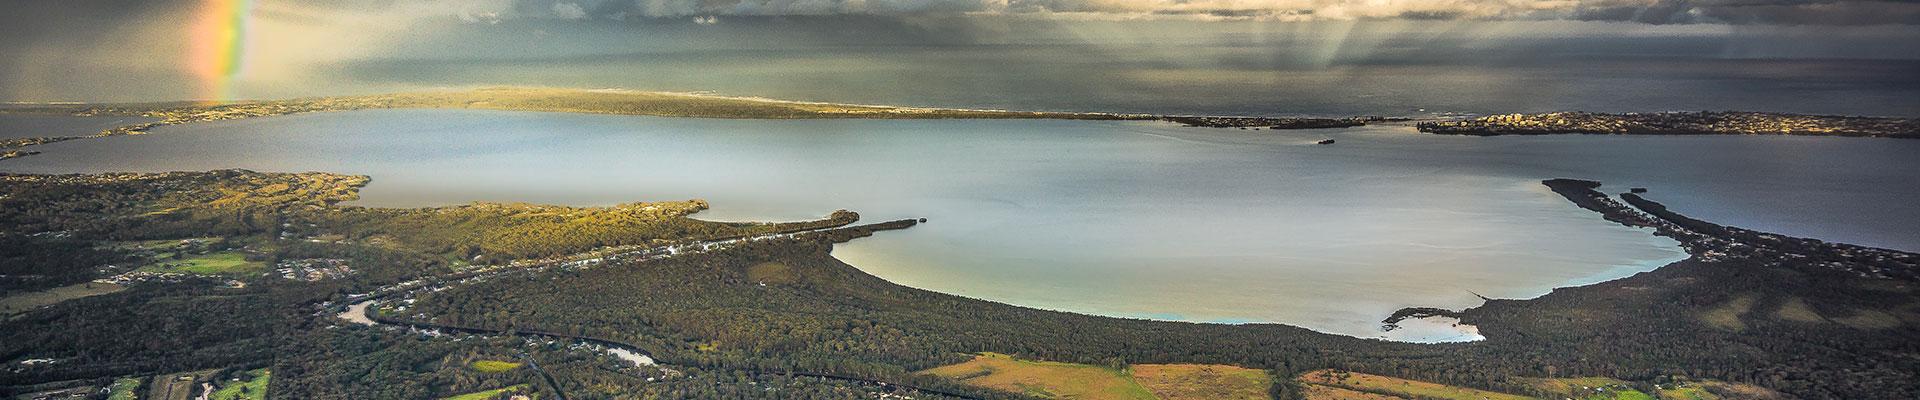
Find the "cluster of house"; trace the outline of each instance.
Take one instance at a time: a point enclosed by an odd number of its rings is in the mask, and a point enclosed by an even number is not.
[[[276,272],[285,279],[309,282],[344,278],[351,275],[355,272],[347,260],[330,258],[309,258],[307,259],[284,260],[276,264]]]

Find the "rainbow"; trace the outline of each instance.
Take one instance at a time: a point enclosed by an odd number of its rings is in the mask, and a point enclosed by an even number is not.
[[[206,102],[219,102],[231,100],[233,82],[240,72],[243,65],[246,30],[253,4],[253,0],[203,0],[190,32],[190,50],[187,60],[188,66],[198,80],[202,91],[198,98]]]

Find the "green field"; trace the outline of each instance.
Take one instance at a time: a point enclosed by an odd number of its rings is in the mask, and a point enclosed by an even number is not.
[[[118,378],[109,386],[107,400],[137,400],[138,396],[137,391],[141,384],[141,379],[136,377]]]
[[[0,315],[13,314],[73,299],[117,292],[126,288],[116,284],[87,282],[68,286],[59,287],[37,292],[22,293],[0,298]]]
[[[1656,398],[1651,395],[1640,391],[1627,385],[1627,382],[1617,379],[1598,377],[1576,378],[1528,379],[1543,391],[1556,394],[1556,397],[1565,398],[1591,400],[1652,400]]]
[[[1092,365],[1016,359],[1005,354],[983,353],[966,362],[929,369],[922,373],[954,379],[973,385],[1046,398],[1101,399],[1157,399],[1153,393],[1139,384],[1126,372],[1111,368]]]
[[[1406,379],[1352,372],[1322,370],[1305,373],[1298,378],[1299,382],[1309,387],[1320,386],[1376,394],[1384,394],[1390,397],[1457,400],[1526,400],[1530,397]],[[1322,392],[1344,393],[1343,391],[1331,390]]]
[[[202,275],[224,275],[228,276],[255,273],[265,270],[265,263],[246,260],[244,254],[234,251],[223,251],[198,255],[175,261],[167,261],[141,268],[142,271],[184,273]]]
[[[522,365],[521,363],[495,360],[479,360],[471,363],[470,368],[478,372],[487,373],[500,373],[510,371],[518,368]]]
[[[1130,366],[1129,370],[1135,381],[1162,399],[1174,400],[1197,399],[1270,399],[1269,389],[1272,385],[1271,376],[1264,370],[1222,365],[1188,364],[1142,364]]]
[[[245,372],[252,378],[221,387],[209,397],[213,400],[263,400],[267,398],[267,390],[271,374],[268,369],[263,368]]]
[[[1660,399],[1673,400],[1709,400],[1732,399],[1786,399],[1790,397],[1768,389],[1748,384],[1733,383],[1718,381],[1697,381],[1661,385],[1657,391]]]
[[[528,386],[524,384],[497,389],[458,395],[443,398],[442,400],[487,400],[504,393],[522,390]]]
[[[1720,397],[1706,390],[1703,386],[1696,384],[1682,384],[1668,388],[1664,388],[1658,391],[1660,399],[1675,400],[1718,400]]]
[[[148,386],[148,400],[185,400],[193,398],[193,394],[200,389],[199,383],[207,379],[218,370],[204,370],[200,371],[185,372],[155,376]]]
[[[1045,398],[1096,399],[1164,399],[1171,400],[1200,399],[1267,399],[1272,381],[1266,371],[1226,365],[1186,364],[1151,364],[1133,365],[1123,370],[1105,366],[1018,359],[1004,354],[983,353],[966,362],[929,369],[921,373],[954,379],[972,385]]]

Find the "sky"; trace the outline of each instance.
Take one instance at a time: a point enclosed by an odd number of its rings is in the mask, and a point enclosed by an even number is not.
[[[1819,0],[590,0],[432,0],[190,1],[65,0],[8,2],[0,22],[0,101],[127,101],[239,99],[366,93],[439,87],[495,85],[603,86],[805,98],[811,100],[880,100],[956,106],[995,102],[928,95],[921,101],[796,88],[782,76],[814,76],[834,69],[873,71],[875,80],[899,79],[916,70],[952,65],[979,70],[965,78],[994,80],[991,69],[1084,68],[1106,60],[1132,64],[1125,77],[1199,68],[1212,78],[1224,71],[1339,71],[1345,67],[1416,63],[1537,65],[1549,59],[1618,60],[1632,57],[1767,60],[1864,60],[1891,76],[1920,72],[1911,62],[1920,58],[1920,2]]]

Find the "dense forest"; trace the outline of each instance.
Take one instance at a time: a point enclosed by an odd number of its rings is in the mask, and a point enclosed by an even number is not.
[[[1621,204],[1584,181],[1549,181],[1556,191],[1609,221],[1650,228],[1683,242],[1694,258],[1636,276],[1522,300],[1497,300],[1454,314],[1479,328],[1486,341],[1450,344],[1409,344],[1331,335],[1280,324],[1223,325],[1122,319],[1031,309],[893,285],[830,257],[834,244],[871,232],[845,229],[818,235],[775,236],[673,257],[617,258],[591,268],[561,268],[569,254],[838,227],[854,221],[852,212],[793,224],[713,223],[689,218],[704,202],[643,203],[597,208],[486,204],[420,209],[379,209],[344,206],[364,177],[219,171],[203,173],[0,176],[0,255],[9,294],[76,284],[138,269],[152,257],[129,249],[128,241],[220,237],[192,252],[243,252],[260,270],[130,283],[126,290],[76,297],[0,319],[0,395],[194,370],[272,370],[271,392],[275,398],[429,398],[502,389],[549,398],[837,398],[900,394],[918,397],[1020,398],[916,372],[991,351],[1026,358],[1111,366],[1168,363],[1227,364],[1269,371],[1278,399],[1299,396],[1295,375],[1330,368],[1525,394],[1543,394],[1527,378],[1600,376],[1647,384],[1706,379],[1747,383],[1810,399],[1909,398],[1920,396],[1920,343],[1912,328],[1920,318],[1911,254],[1764,234],[1685,218],[1638,194]],[[410,291],[382,300],[376,312],[381,318],[475,328],[488,334],[452,334],[348,323],[336,317],[352,294],[518,260],[487,279],[447,280],[439,290]],[[661,363],[637,366],[580,343],[516,334],[530,330],[599,338],[635,346]],[[264,267],[317,258],[352,267],[353,274],[331,279],[287,279]],[[511,369],[479,368],[482,360]]]

